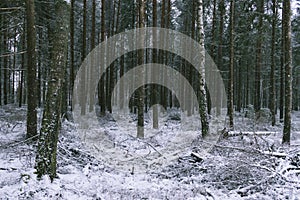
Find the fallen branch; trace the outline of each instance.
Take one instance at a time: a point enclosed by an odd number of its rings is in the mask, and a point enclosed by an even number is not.
[[[17,55],[21,55],[27,53],[27,51],[22,51],[20,52],[16,52],[5,54],[0,55],[1,59],[3,57],[7,57]],[[15,70],[18,71],[23,70],[25,69],[21,69],[19,70]]]
[[[25,143],[28,141],[32,140],[40,136],[39,135],[38,133],[37,135],[33,136],[22,141],[17,142],[3,145],[0,146],[0,149],[5,149],[17,146],[17,145]]]
[[[0,7],[0,11],[9,11],[16,10],[25,9],[22,7],[2,7],[1,9]]]
[[[275,157],[282,158],[286,158],[288,155],[286,153],[274,152],[266,151],[261,152],[265,155],[274,156]]]
[[[231,146],[225,146],[217,144],[212,144],[208,142],[204,141],[200,141],[204,143],[213,145],[214,147],[223,148],[229,149],[236,150],[248,153],[254,153],[268,156],[272,156],[282,158],[284,158],[288,156],[287,154],[278,152],[262,151],[261,150],[252,148],[251,150],[250,150],[243,148]]]
[[[272,134],[276,134],[279,132],[263,131],[256,131],[258,132],[252,131],[229,131],[226,136],[228,137],[243,136],[261,136],[265,135],[267,136]]]
[[[14,171],[19,169],[16,168],[2,168],[1,166],[0,170],[9,171]]]

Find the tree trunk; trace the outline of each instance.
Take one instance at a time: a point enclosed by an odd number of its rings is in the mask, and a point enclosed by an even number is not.
[[[171,27],[171,0],[167,0],[166,14],[164,15],[166,15],[164,21],[165,19],[165,28],[170,29]],[[165,108],[171,107],[171,102],[172,92],[166,87],[164,87],[164,103],[166,107]],[[170,61],[171,54],[170,53],[170,57],[168,52],[165,52],[163,55],[165,62],[166,65],[169,65]],[[167,73],[164,73],[164,78],[163,76],[164,84],[165,86],[168,78],[167,75]],[[165,44],[165,46],[169,46],[169,38],[164,38]]]
[[[75,79],[75,74],[74,57],[75,40],[74,35],[75,31],[74,20],[74,16],[75,12],[74,8],[75,4],[75,0],[71,0],[71,4],[70,19],[70,92],[69,90],[70,95],[69,96],[70,100],[69,104],[71,107],[71,111],[72,109],[73,101],[73,97],[72,95],[73,91],[73,87]]]
[[[144,138],[144,86],[143,86],[138,89],[138,105],[137,103],[138,111],[138,116],[137,133],[137,137],[140,138]],[[144,28],[145,24],[145,18],[144,13],[145,15],[145,1],[143,0],[139,0],[139,28]],[[138,52],[139,65],[145,64],[144,63],[144,49],[140,49]],[[139,82],[139,83],[143,82],[143,76],[144,72],[142,70],[137,72],[137,78]],[[144,41],[142,38],[141,41],[138,41],[143,43]]]
[[[213,58],[211,59],[215,59],[215,37],[216,21],[216,15],[217,13],[216,8],[217,0],[213,0],[213,11],[212,24],[211,37],[211,41],[210,56]]]
[[[211,38],[210,55],[211,56],[214,61],[216,57],[215,53],[216,43],[216,25],[217,7],[217,0],[213,0],[213,12],[212,23]],[[216,115],[218,116],[220,113],[220,103],[218,102],[216,102]],[[211,109],[209,105],[209,98],[208,101],[208,111],[210,115],[211,113]],[[216,93],[219,95],[217,99],[219,100],[220,98],[220,94],[218,94],[220,92]]]
[[[262,36],[263,30],[262,32],[263,25],[264,5],[264,0],[259,0],[258,3],[258,8],[257,8],[259,16],[258,30],[257,41],[256,65],[255,72],[255,103],[254,105],[255,111],[258,115],[259,117],[259,112],[261,108],[261,75],[262,55]]]
[[[86,35],[87,29],[86,31],[87,19],[87,0],[83,0],[83,26],[82,43],[82,48],[81,61],[83,62],[86,56],[86,46],[87,48],[86,41]],[[86,113],[86,105],[87,97],[84,95],[81,95],[80,103],[81,105],[81,115],[85,115]],[[87,89],[86,84],[86,71],[83,71],[81,78],[81,90],[82,94],[84,94],[85,90]]]
[[[284,31],[284,52],[285,80],[285,108],[284,119],[283,138],[282,143],[290,144],[291,124],[291,120],[292,98],[292,57],[291,36],[291,5],[290,0],[284,0],[283,3],[283,13],[282,11],[283,16],[282,16]]]
[[[23,106],[22,105],[23,97],[23,91],[24,77],[25,61],[25,54],[22,54],[21,59],[21,70],[20,75],[19,92],[19,107]],[[25,47],[25,33],[23,33],[21,37],[22,45],[23,50]],[[0,99],[1,99],[1,95],[0,94]],[[0,101],[0,106],[1,104],[1,100]],[[1,73],[0,76],[1,78]],[[0,87],[1,89],[1,84]]]
[[[91,52],[95,47],[96,33],[96,0],[93,0],[92,3],[92,22],[91,39],[90,48]],[[95,80],[93,77],[95,73],[94,70],[95,59],[96,59],[92,53],[93,58],[91,60],[91,66],[92,66],[89,72],[90,79],[89,77],[90,84],[89,84],[90,86],[93,85],[92,81]],[[89,112],[92,112],[94,109],[94,91],[90,91],[89,94],[90,94],[89,99]],[[90,87],[87,89],[91,90],[92,88]]]
[[[219,5],[219,10],[220,14],[219,19],[220,17],[219,28],[219,35],[218,52],[218,58],[217,62],[218,64],[218,68],[221,72],[223,69],[223,53],[222,48],[223,42],[224,18],[225,8],[224,4],[224,0],[220,0]],[[220,94],[219,92],[216,94],[221,97],[217,99],[217,103],[216,114],[218,117],[221,113],[221,101],[218,100],[222,97],[220,96],[225,94]]]
[[[17,49],[16,51],[17,41],[17,33],[15,28],[14,33],[13,50],[13,55],[14,53],[13,58],[12,71],[12,75],[11,92],[10,91],[11,99],[11,103],[14,104],[15,104],[15,99],[16,101],[15,94],[15,78],[16,62],[16,57]]]
[[[162,0],[161,3],[161,28],[165,28],[166,24],[166,0]],[[160,87],[161,89],[160,95],[161,103],[165,109],[166,107],[167,109],[167,98],[166,93],[167,91],[165,87]],[[163,50],[159,50],[159,57],[160,63],[165,63],[165,52]],[[163,45],[164,47],[165,39],[167,38],[163,38],[161,35],[160,38],[160,43],[164,44]],[[165,77],[163,73],[160,75],[163,80]]]
[[[37,97],[36,93],[37,89],[36,78],[36,54],[35,50],[36,46],[36,36],[35,23],[35,19],[34,0],[27,0],[26,3],[26,7],[27,29],[27,92],[27,101],[28,105],[27,116],[27,138],[34,137],[37,133],[37,110],[36,112],[37,104]]]
[[[230,60],[229,69],[228,96],[228,107],[229,123],[230,129],[232,129],[234,128],[233,115],[233,90],[234,70],[234,8],[235,0],[231,0],[230,5]]]
[[[153,102],[152,103],[154,104],[153,109],[153,127],[154,129],[158,129],[158,106],[155,104],[158,104],[157,99],[158,101],[158,89],[157,85],[154,84],[153,86],[152,97]],[[157,27],[157,0],[153,0],[153,27]],[[157,51],[156,49],[152,49],[152,61],[153,63],[157,63]],[[152,74],[154,75],[153,79],[156,83],[157,75],[159,73],[157,73],[154,69]],[[153,40],[154,42],[157,40],[157,36],[155,32],[153,36]]]
[[[272,9],[273,13],[272,26],[272,32],[271,51],[271,63],[270,82],[270,101],[269,106],[271,113],[272,122],[272,126],[274,126],[276,122],[276,107],[275,100],[276,102],[275,87],[275,56],[276,30],[277,14],[276,3],[277,5],[276,0],[272,0]]]
[[[207,104],[206,100],[207,100],[206,96],[205,85],[205,57],[204,38],[204,33],[203,14],[203,2],[202,0],[198,0],[199,5],[198,6],[198,18],[197,22],[198,32],[200,36],[199,39],[199,43],[201,47],[200,57],[201,61],[200,67],[201,67],[199,75],[199,79],[200,83],[198,84],[199,86],[200,95],[199,110],[201,120],[202,130],[202,137],[204,137],[209,134],[209,124],[208,119]]]
[[[43,115],[42,126],[40,131],[36,161],[36,165],[37,175],[39,179],[44,175],[49,175],[51,180],[57,177],[56,170],[57,166],[56,159],[58,135],[60,129],[62,97],[62,88],[64,80],[65,66],[67,58],[68,25],[69,21],[68,11],[69,9],[67,3],[61,0],[56,0],[54,6],[54,20],[53,24],[50,28],[49,40],[52,47],[51,52],[51,61],[50,80],[48,83],[48,88],[45,107]]]
[[[40,50],[37,55],[37,70],[38,68],[37,77],[37,105],[40,109],[42,105],[41,98],[42,100],[42,92],[41,88],[42,84],[42,56],[43,52]],[[42,44],[40,44],[44,41],[42,41],[42,37],[43,31],[41,30],[37,32],[38,38],[38,48],[40,48]]]
[[[237,112],[241,112],[242,104],[242,96],[243,92],[242,90],[243,84],[242,75],[242,71],[243,69],[242,68],[243,64],[242,66],[242,62],[240,59],[238,62],[238,68],[236,70],[236,80],[235,84],[237,96],[235,97],[237,98],[236,101],[236,110]]]
[[[0,107],[2,104],[2,70],[3,66],[2,64],[2,60],[0,60]],[[3,27],[4,27],[4,25],[3,18],[4,18],[2,14],[0,17],[0,26]],[[2,44],[0,47],[0,55],[2,55],[4,50]],[[1,41],[5,39],[1,36],[3,35],[0,35],[0,43],[1,45],[3,41]]]
[[[107,96],[106,94],[107,110],[110,112],[108,113],[112,113],[112,107],[111,100],[114,83],[114,76],[115,62],[111,63],[106,63],[111,65],[110,66],[108,69],[107,77],[106,82],[107,80],[106,87],[107,87],[106,90]],[[115,23],[115,0],[111,0],[109,6],[109,23],[108,28],[109,26],[108,34],[108,38],[114,35]],[[110,47],[112,48],[107,49],[108,54],[110,55],[114,54],[114,47]]]
[[[99,86],[98,84],[99,90],[98,95],[99,103],[101,111],[101,114],[102,116],[105,115],[105,107],[106,103],[105,98],[105,89],[104,82],[105,84],[104,76],[99,82]],[[101,0],[101,42],[103,42],[105,38],[105,0]],[[105,70],[104,69],[101,65],[101,70]]]
[[[280,114],[279,118],[280,122],[283,122],[284,117],[284,113],[285,95],[285,51],[284,53],[285,45],[285,39],[284,35],[285,29],[284,25],[282,23],[282,29],[281,48],[281,58],[280,75],[280,101],[279,106]],[[284,16],[283,12],[282,14],[282,18]],[[282,21],[283,23],[283,18]],[[283,5],[285,5],[284,3]]]

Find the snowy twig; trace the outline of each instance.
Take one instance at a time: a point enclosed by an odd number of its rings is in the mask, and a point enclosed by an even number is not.
[[[18,169],[16,168],[11,168],[13,167],[9,168],[2,168],[1,166],[0,170],[10,171],[14,171]]]
[[[165,158],[166,159],[163,155],[164,154],[162,154],[151,144],[145,141],[139,140],[140,141],[148,145],[161,156]]]
[[[0,146],[0,148],[6,148],[13,147],[26,142],[36,138],[40,136],[38,134],[36,135],[31,137],[19,142],[8,144],[10,145],[4,145],[6,146],[2,145],[4,146]]]
[[[256,131],[258,132],[252,131],[242,131],[244,132],[240,131],[239,132],[237,131],[229,131],[227,135],[228,137],[243,136],[261,136],[266,135],[277,134],[277,132],[273,132],[261,131]]]
[[[12,126],[11,133],[17,125],[21,124],[23,123],[16,123],[13,127]]]

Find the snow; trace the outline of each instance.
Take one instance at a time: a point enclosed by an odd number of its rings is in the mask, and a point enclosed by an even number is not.
[[[168,118],[169,112],[159,120],[160,130],[151,130],[151,117],[146,117],[146,140],[139,140],[135,138],[135,121],[127,119],[125,128],[122,123],[117,126],[110,116],[100,119],[98,129],[94,128],[100,135],[87,133],[86,141],[82,141],[75,123],[64,121],[58,147],[58,177],[52,184],[48,177],[44,176],[41,180],[37,180],[34,167],[36,145],[24,142],[26,126],[26,108],[19,108],[11,105],[0,108],[0,199],[204,199],[295,199],[300,199],[300,147],[300,112],[293,112],[293,121],[292,142],[290,147],[282,146],[281,141],[282,125],[278,123],[275,127],[270,127],[267,118],[256,121],[250,117],[245,117],[245,113],[235,114],[236,132],[261,133],[270,133],[268,134],[255,134],[237,135],[219,140],[216,146],[212,148],[207,156],[200,161],[195,158],[201,156],[202,141],[195,142],[195,138],[200,134],[200,130],[187,130],[185,141],[183,139],[179,121]],[[118,151],[113,152],[112,149],[106,149],[98,145],[103,152],[108,151],[105,158],[96,154],[99,150],[89,147],[88,136],[96,141],[103,135]],[[131,155],[134,161],[121,163],[116,161],[124,158],[120,153],[125,152]],[[132,167],[143,166],[152,162],[153,167],[132,170]],[[216,124],[221,120],[212,117],[211,121]],[[162,156],[169,158],[159,165]],[[127,169],[122,169],[128,164],[134,164]],[[198,120],[198,117],[192,117],[187,120]],[[191,156],[192,151],[197,156]]]

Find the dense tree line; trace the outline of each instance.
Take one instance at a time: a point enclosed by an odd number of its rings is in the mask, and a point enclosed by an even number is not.
[[[27,124],[27,138],[39,138],[37,166],[39,175],[48,174],[53,178],[55,177],[57,136],[62,118],[72,119],[67,111],[72,111],[72,91],[76,73],[86,56],[100,43],[111,36],[130,29],[153,26],[178,30],[203,44],[219,68],[226,86],[227,94],[217,94],[228,96],[228,104],[223,106],[221,101],[215,109],[210,106],[209,91],[205,90],[201,77],[187,61],[169,52],[153,49],[143,49],[123,55],[112,63],[98,84],[97,102],[84,98],[80,100],[82,114],[92,111],[95,104],[100,107],[100,115],[104,116],[112,111],[110,100],[113,89],[120,78],[135,66],[145,63],[161,63],[171,66],[187,78],[205,107],[197,108],[201,110],[202,127],[205,128],[209,114],[219,116],[223,107],[228,107],[229,128],[234,129],[234,112],[240,112],[253,106],[258,121],[262,112],[267,109],[270,111],[271,125],[284,122],[283,143],[290,143],[291,119],[291,111],[300,109],[300,44],[300,19],[299,2],[295,0],[293,4],[288,0],[252,0],[248,1],[236,0],[188,0],[184,1],[158,0],[71,0],[69,4],[61,0],[42,1],[38,0],[11,0],[0,2],[0,105],[15,104],[28,107]],[[159,104],[166,108],[180,107],[175,97],[168,88],[157,85],[146,85],[132,94],[129,106],[131,112],[138,114],[138,137],[143,137],[144,114],[152,105]],[[43,108],[43,117],[41,130],[37,130],[37,108]],[[153,128],[158,128],[158,111],[156,106],[153,106]],[[192,103],[186,111],[188,115],[193,115],[195,109]],[[118,95],[127,98],[126,88],[121,88]],[[167,80],[166,74],[161,74],[158,79]],[[182,88],[180,92],[186,93],[187,98],[190,94]]]

